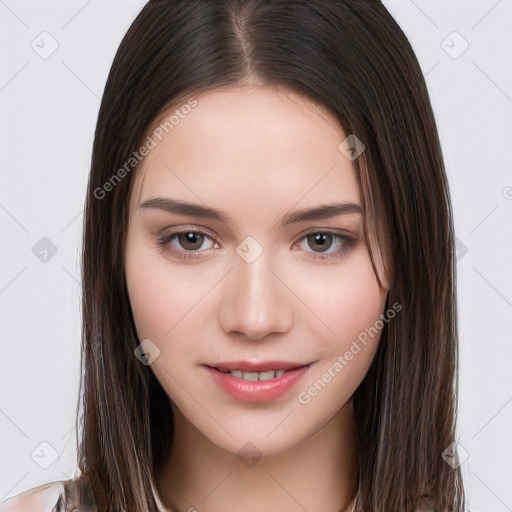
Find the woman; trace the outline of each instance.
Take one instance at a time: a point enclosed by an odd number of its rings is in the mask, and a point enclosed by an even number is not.
[[[459,467],[441,457],[454,443],[457,394],[457,338],[453,225],[448,188],[435,122],[421,69],[405,34],[378,0],[196,0],[151,0],[142,10],[121,44],[107,82],[98,119],[85,212],[83,255],[83,362],[77,478],[51,483],[9,499],[1,510],[69,510],[128,511],[309,510],[368,512],[463,511],[464,495]]]

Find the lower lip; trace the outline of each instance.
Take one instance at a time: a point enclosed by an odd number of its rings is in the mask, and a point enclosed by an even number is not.
[[[204,366],[218,386],[235,399],[247,402],[267,402],[278,398],[284,395],[308,370],[311,365],[302,367],[288,371],[279,377],[265,381],[249,381],[234,377],[229,374],[208,366]]]

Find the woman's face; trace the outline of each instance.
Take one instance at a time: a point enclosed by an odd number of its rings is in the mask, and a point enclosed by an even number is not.
[[[352,161],[338,148],[347,136],[327,112],[290,92],[284,93],[268,87],[221,89],[203,95],[193,109],[184,109],[172,129],[160,130],[134,181],[125,251],[126,280],[138,336],[151,361],[150,368],[170,398],[174,413],[220,447],[237,454],[249,442],[259,454],[273,454],[290,448],[313,435],[347,404],[366,373],[378,343],[389,285],[378,253],[376,262],[384,288],[379,287],[364,240],[360,196]],[[198,206],[186,208],[184,202]]]

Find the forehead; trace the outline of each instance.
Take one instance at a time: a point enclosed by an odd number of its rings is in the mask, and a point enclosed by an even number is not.
[[[264,86],[248,86],[211,91],[196,97],[197,105],[179,118],[179,122],[159,139],[153,137],[156,145],[143,160],[136,172],[133,197],[137,204],[150,197],[170,195],[192,200],[200,200],[221,208],[224,201],[239,199],[232,204],[241,213],[242,206],[253,204],[261,210],[262,206],[275,207],[301,202],[300,207],[306,207],[320,202],[337,201],[359,202],[359,191],[352,163],[337,148],[346,136],[333,115],[326,109],[295,93]],[[169,113],[180,109],[176,105]]]

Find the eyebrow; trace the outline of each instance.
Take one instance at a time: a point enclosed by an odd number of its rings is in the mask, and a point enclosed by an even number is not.
[[[230,224],[230,219],[226,212],[213,207],[207,207],[197,204],[170,198],[162,198],[159,197],[146,200],[141,203],[140,207],[144,209],[154,208],[173,213],[217,220],[226,224]],[[282,218],[281,227],[305,221],[329,219],[340,215],[355,214],[362,214],[363,212],[361,205],[354,203],[345,203],[334,202],[323,205],[310,209],[297,210],[287,214]]]

